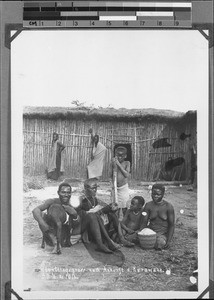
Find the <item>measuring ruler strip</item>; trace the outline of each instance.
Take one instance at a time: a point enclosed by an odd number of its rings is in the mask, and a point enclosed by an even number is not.
[[[147,19],[149,20],[141,19],[132,21],[128,20],[118,21],[112,20],[108,21],[94,20],[82,20],[75,19],[77,20],[65,20],[67,21],[59,20],[55,21],[47,20],[37,21],[39,20],[23,21],[23,27],[34,27],[38,28],[47,27],[75,28],[75,27],[92,28],[125,28],[129,27],[134,28],[147,28],[154,27],[158,28],[171,27],[175,27],[190,28],[192,25],[191,21],[183,21],[161,20],[155,20]]]
[[[181,10],[185,11],[190,10],[192,6],[191,2],[186,3],[186,2],[173,3],[155,2],[105,2],[95,1],[91,2],[81,1],[77,1],[69,2],[71,1],[57,2],[50,2],[38,2],[37,3],[33,2],[24,2],[24,11],[34,10],[34,9],[42,11],[47,10],[62,10],[66,9],[75,10],[81,9],[82,10],[101,10],[118,9],[122,10],[126,9],[145,10],[161,11],[162,10]]]
[[[121,27],[119,26],[126,27],[128,26],[133,27],[151,27],[170,26],[191,27],[192,9],[192,2],[178,2],[174,3],[164,2],[137,2],[101,1],[75,1],[47,2],[43,1],[42,3],[38,2],[24,2],[23,19],[23,25],[27,27],[36,26],[47,26],[54,27],[52,26],[70,27],[74,26],[85,27]]]
[[[71,11],[55,12],[57,11],[51,12],[40,12],[40,13],[30,11],[32,12],[25,12],[24,15],[24,20],[30,20],[34,19],[41,20],[70,20],[68,19],[79,17],[77,18],[93,17],[96,19],[105,17],[105,19],[117,16],[118,16],[120,20],[122,17],[126,18],[130,16],[143,17],[154,17],[159,19],[168,17],[172,19],[177,19],[186,20],[190,19],[191,15],[187,13],[183,14],[178,12],[175,14],[172,12],[144,12],[140,11],[134,12],[108,12],[86,11]]]

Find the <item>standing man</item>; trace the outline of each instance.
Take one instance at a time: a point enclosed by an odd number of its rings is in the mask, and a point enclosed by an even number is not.
[[[127,207],[127,203],[129,199],[129,193],[128,180],[130,176],[130,162],[125,160],[127,156],[127,148],[120,146],[116,148],[115,152],[115,156],[112,161],[112,178],[114,182],[114,174],[116,174],[116,181],[117,187],[114,186],[114,189],[116,189],[117,197],[117,202],[119,209],[119,219],[121,220],[123,217],[126,211]]]
[[[99,141],[99,135],[93,135],[93,132],[91,128],[89,131],[89,132],[91,135],[92,150],[91,153],[91,161],[87,167],[88,174],[88,178],[94,178],[99,179],[102,175],[103,170],[104,162],[105,157],[107,148],[100,142]]]
[[[64,170],[64,163],[63,152],[62,152],[65,148],[65,147],[59,140],[58,141],[59,137],[58,133],[54,132],[53,135],[51,150],[51,155],[49,161],[47,173],[47,177],[48,179],[57,180],[63,172]]]

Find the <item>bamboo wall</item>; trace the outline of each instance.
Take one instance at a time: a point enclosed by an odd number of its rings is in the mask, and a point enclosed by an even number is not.
[[[24,173],[30,175],[43,174],[47,167],[51,149],[52,134],[56,131],[59,135],[59,140],[66,146],[65,150],[65,175],[72,178],[86,178],[86,167],[90,160],[90,137],[87,129],[92,128],[94,132],[99,134],[100,140],[108,149],[105,162],[102,180],[109,180],[110,163],[113,153],[113,148],[117,143],[130,144],[132,152],[132,164],[131,175],[132,179],[144,181],[154,180],[157,175],[159,170],[164,167],[165,162],[170,158],[175,158],[181,156],[186,160],[185,164],[181,167],[177,167],[175,180],[184,180],[188,178],[190,170],[190,148],[192,144],[196,145],[196,124],[193,122],[188,124],[172,122],[150,122],[148,121],[137,124],[133,122],[110,122],[79,120],[75,120],[32,119],[24,118],[23,126],[24,144]],[[173,147],[153,149],[152,144],[157,138],[169,137],[168,141]],[[188,138],[182,142],[179,137],[182,132],[191,133],[191,140]]]

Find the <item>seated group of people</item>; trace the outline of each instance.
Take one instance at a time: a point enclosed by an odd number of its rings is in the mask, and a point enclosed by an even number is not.
[[[62,226],[62,232],[66,232],[67,236],[63,238],[62,233],[61,243],[62,246],[70,246],[81,239],[86,243],[92,241],[96,244],[97,250],[107,253],[111,253],[123,245],[124,246],[131,247],[138,243],[138,232],[147,227],[156,232],[156,240],[155,249],[167,249],[174,233],[174,210],[172,205],[163,199],[165,191],[165,187],[160,184],[154,184],[152,188],[152,201],[145,203],[143,196],[134,196],[130,203],[130,207],[123,210],[124,215],[122,220],[119,219],[118,214],[119,209],[117,203],[112,203],[107,205],[103,202],[98,200],[96,196],[97,190],[97,178],[91,178],[84,181],[84,192],[79,198],[79,205],[75,208],[71,205],[70,201],[72,194],[72,187],[67,183],[60,183],[58,190],[59,198],[49,199],[42,204],[36,207],[33,211],[33,215],[47,241],[53,241],[54,230],[53,232],[53,224],[48,214],[44,213],[47,209],[47,213],[52,204],[57,204],[62,206],[69,217],[68,221]]]

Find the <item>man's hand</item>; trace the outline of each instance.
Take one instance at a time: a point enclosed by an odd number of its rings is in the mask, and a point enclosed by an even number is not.
[[[112,211],[114,211],[118,210],[118,204],[116,203],[111,203],[110,206]]]
[[[163,248],[166,249],[170,248],[169,247],[169,244],[167,242]]]
[[[77,215],[77,214],[76,210],[72,207],[68,205],[62,205],[67,213],[70,215],[72,215],[76,217]]]
[[[128,234],[132,234],[136,232],[135,231],[129,228],[126,229],[128,230],[126,230]]]
[[[39,223],[39,224],[41,231],[44,233],[50,230],[50,228],[48,224],[43,220]]]
[[[115,158],[115,162],[117,166],[120,166],[120,164],[118,160],[117,155]]]

